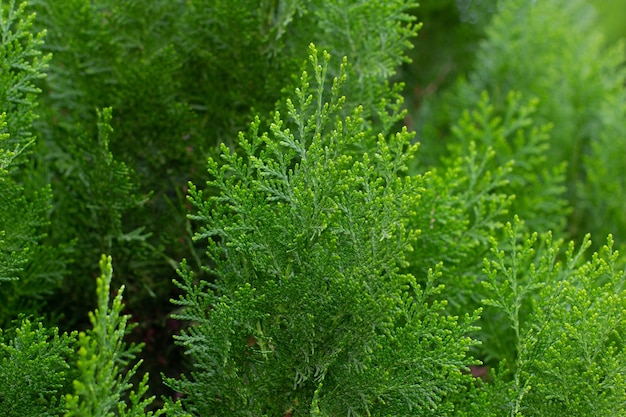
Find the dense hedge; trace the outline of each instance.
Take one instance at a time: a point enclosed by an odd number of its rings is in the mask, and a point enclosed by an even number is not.
[[[410,0],[189,0],[32,0],[27,3],[0,2],[0,416],[267,416],[444,416],[619,416],[626,412],[624,258],[617,250],[626,248],[626,83],[622,2],[572,0],[426,1],[420,7]]]

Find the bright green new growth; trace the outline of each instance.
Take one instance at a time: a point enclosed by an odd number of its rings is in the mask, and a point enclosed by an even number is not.
[[[127,323],[130,316],[120,314],[123,308],[121,288],[109,306],[109,298],[112,273],[111,258],[103,256],[100,262],[101,275],[97,280],[97,296],[98,308],[88,315],[93,329],[77,334],[78,358],[76,364],[77,377],[73,382],[74,393],[66,395],[67,411],[64,417],[154,416],[162,413],[145,413],[145,408],[151,404],[153,398],[142,399],[148,388],[146,374],[133,391],[128,392],[133,386],[130,380],[141,363],[132,364],[136,355],[141,349],[140,345],[127,345],[123,339],[130,329]],[[128,393],[128,402],[124,399]]]
[[[482,260],[488,251],[490,238],[500,235],[503,226],[513,213],[522,213],[529,230],[563,230],[564,216],[568,211],[564,198],[564,166],[546,167],[550,125],[536,126],[534,119],[537,101],[525,102],[519,93],[511,92],[508,96],[504,110],[500,112],[495,109],[489,96],[485,93],[474,107],[467,109],[451,127],[454,140],[449,146],[448,155],[426,175],[421,199],[410,216],[410,227],[421,231],[415,245],[415,251],[408,256],[412,272],[418,277],[426,276],[429,267],[441,261],[443,267],[443,297],[449,301],[448,311],[458,315],[478,308],[484,295],[477,284],[483,277]],[[483,324],[487,329],[474,336],[483,341],[502,339],[499,330],[488,327],[496,321],[486,317]],[[418,154],[409,171],[414,175],[424,170]],[[492,345],[488,343],[480,347],[478,355],[481,359],[494,358],[493,352],[481,352]]]
[[[93,328],[84,332],[58,335],[58,329],[45,329],[42,324],[22,318],[16,327],[0,333],[0,415],[10,417],[60,416],[73,417],[148,417],[161,415],[163,411],[145,412],[152,402],[154,397],[143,398],[148,388],[147,373],[133,389],[132,379],[142,361],[133,364],[136,355],[140,350],[140,345],[127,345],[123,339],[130,329],[127,324],[129,316],[120,314],[123,308],[122,297],[122,287],[109,306],[109,298],[112,273],[110,257],[103,256],[100,263],[102,275],[97,279],[97,295],[98,307],[89,317]]]
[[[502,311],[513,333],[514,352],[495,379],[493,384],[478,395],[481,415],[540,416],[621,416],[626,402],[626,351],[623,346],[626,326],[626,305],[624,294],[625,273],[616,269],[617,252],[612,250],[613,242],[610,236],[606,245],[586,261],[582,253],[592,244],[587,237],[578,250],[571,242],[563,254],[561,242],[553,242],[550,233],[538,238],[537,234],[522,236],[523,225],[517,218],[515,223],[506,226],[507,240],[501,243],[494,241],[491,260],[485,261],[486,287],[490,298],[485,301],[486,306]]]
[[[417,147],[409,142],[411,135],[404,130],[396,134],[381,134],[365,129],[360,108],[345,108],[342,93],[345,63],[329,91],[325,87],[329,56],[325,52],[320,63],[316,49],[311,49],[312,77],[305,72],[294,95],[285,102],[286,116],[276,113],[267,131],[262,130],[259,118],[239,140],[242,156],[222,146],[221,163],[210,159],[208,168],[213,178],[206,186],[218,193],[205,201],[202,191],[190,186],[190,199],[199,211],[194,217],[203,227],[197,238],[208,238],[211,272],[219,277],[215,284],[195,283],[192,274],[183,266],[179,285],[186,293],[175,303],[185,308],[177,317],[195,323],[178,340],[195,362],[190,376],[169,384],[186,395],[180,404],[195,415],[318,415],[446,415],[452,408],[445,397],[460,390],[464,377],[461,371],[472,362],[466,355],[473,342],[466,336],[476,317],[455,318],[442,314],[443,302],[436,301],[438,272],[431,272],[423,288],[417,285],[414,277],[403,272],[407,264],[405,257],[419,232],[407,230],[408,216],[419,201],[423,178],[403,175]],[[377,115],[388,122],[403,116],[396,112]]]

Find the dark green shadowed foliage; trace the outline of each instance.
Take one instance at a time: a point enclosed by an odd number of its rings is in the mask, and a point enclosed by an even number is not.
[[[42,247],[48,224],[47,215],[50,205],[51,192],[48,185],[40,184],[28,171],[35,140],[32,124],[35,119],[36,96],[39,90],[34,83],[45,76],[44,72],[50,57],[41,54],[44,32],[32,32],[34,15],[27,13],[24,4],[18,6],[12,1],[0,8],[0,211],[0,326],[6,325],[21,313],[32,313],[41,309],[41,301],[33,301],[57,289],[62,277],[63,265],[59,265],[56,258],[62,251],[59,247]]]

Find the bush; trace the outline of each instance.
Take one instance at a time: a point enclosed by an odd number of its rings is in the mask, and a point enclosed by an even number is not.
[[[566,175],[567,199],[572,210],[567,223],[567,233],[578,241],[589,231],[604,237],[610,232],[615,234],[618,245],[622,245],[623,213],[618,213],[609,201],[620,201],[607,189],[620,190],[622,164],[611,160],[618,155],[624,141],[622,117],[624,109],[624,74],[623,69],[624,51],[622,43],[606,44],[595,17],[595,10],[585,1],[544,1],[540,2],[506,1],[485,30],[486,36],[477,51],[474,67],[467,76],[460,79],[451,90],[423,105],[419,118],[426,121],[419,129],[418,137],[424,144],[422,150],[430,160],[437,160],[447,153],[446,149],[451,139],[450,128],[463,112],[477,104],[483,93],[487,91],[498,114],[507,114],[507,98],[511,90],[522,92],[526,100],[538,99],[535,115],[536,125],[551,124],[550,146],[544,151],[548,167],[567,163]],[[610,228],[602,225],[608,217],[616,223]],[[597,191],[602,187],[607,194],[602,198]],[[596,169],[602,169],[601,177],[595,174]]]
[[[625,410],[624,259],[614,247],[624,246],[623,118],[626,113],[624,57],[620,42],[604,42],[592,6],[582,0],[520,0],[426,4],[422,15],[411,1],[86,1],[52,2],[33,0],[29,5],[0,2],[0,332],[0,414],[10,416],[261,416],[623,415]],[[444,16],[459,18],[453,49],[438,55]],[[417,65],[409,66],[408,51],[420,27],[413,15],[434,21],[417,52]],[[422,85],[430,80],[437,85],[425,97],[398,81]],[[406,115],[403,94],[419,106],[419,114]],[[442,80],[437,78],[450,59],[459,64]],[[418,51],[435,58],[429,67]]]

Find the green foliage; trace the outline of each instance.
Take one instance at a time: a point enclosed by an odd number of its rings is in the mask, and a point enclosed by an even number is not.
[[[584,216],[584,223],[591,230],[595,231],[602,236],[613,233],[619,248],[626,248],[626,213],[623,208],[623,202],[626,195],[626,166],[623,162],[622,156],[626,150],[626,126],[624,122],[626,115],[626,94],[622,91],[613,97],[609,97],[604,104],[601,121],[602,127],[593,142],[589,153],[584,159],[586,170],[586,179],[578,184],[578,191],[581,198],[581,216]],[[622,73],[621,79],[626,83],[626,73]]]
[[[36,311],[40,305],[31,299],[49,293],[58,286],[61,276],[54,258],[59,251],[57,247],[40,247],[47,224],[46,213],[49,209],[50,189],[46,186],[41,187],[22,169],[27,163],[27,156],[31,155],[34,138],[31,125],[34,119],[35,97],[39,90],[34,86],[35,81],[43,77],[49,56],[42,56],[40,50],[45,32],[32,33],[34,15],[26,13],[24,4],[17,7],[12,0],[0,10],[0,241],[0,322],[0,326],[7,324],[19,314]]]
[[[69,371],[68,359],[72,353],[71,345],[75,340],[75,334],[70,335],[66,334],[59,335],[56,329],[47,329],[40,323],[21,318],[19,326],[5,332],[0,331],[0,415],[8,417],[36,417],[59,416],[64,409],[64,399],[62,395],[67,389],[67,375]]]
[[[413,22],[415,18],[407,13],[417,6],[416,3],[403,0],[381,1],[351,1],[342,0],[333,2],[323,1],[316,2],[314,12],[320,32],[318,37],[305,40],[298,47],[300,51],[304,50],[305,42],[313,41],[322,48],[332,51],[338,57],[348,56],[350,64],[346,89],[350,94],[347,98],[349,107],[362,106],[366,118],[377,114],[376,108],[381,97],[385,96],[386,81],[394,75],[399,64],[410,61],[404,53],[413,46],[410,41],[416,34],[421,25]],[[333,77],[338,75],[338,63],[334,64],[329,73]]]
[[[112,133],[111,123],[112,108],[104,108],[99,114],[97,141],[82,137],[74,143],[70,151],[72,159],[64,169],[64,176],[61,184],[62,190],[54,189],[59,196],[56,210],[72,218],[75,223],[66,231],[68,240],[73,236],[81,235],[78,244],[82,247],[90,245],[96,246],[87,253],[96,251],[109,252],[114,248],[113,240],[132,240],[134,236],[140,237],[137,231],[125,234],[122,225],[122,214],[127,210],[143,203],[136,194],[130,179],[131,172],[124,163],[115,160],[109,149],[109,138]],[[75,201],[85,201],[90,203],[86,207],[76,206]]]
[[[538,99],[534,118],[536,126],[552,125],[548,147],[545,151],[547,166],[558,166],[567,161],[566,178],[567,196],[572,212],[567,225],[568,233],[580,240],[585,230],[606,234],[606,228],[591,228],[593,217],[606,218],[598,213],[591,214],[580,188],[598,189],[600,180],[587,186],[588,175],[593,175],[592,170],[585,162],[585,156],[597,147],[608,154],[597,158],[616,157],[615,146],[621,147],[622,137],[615,133],[615,123],[607,124],[606,119],[618,121],[623,113],[623,86],[625,78],[621,68],[624,58],[623,50],[620,45],[606,45],[601,31],[597,29],[594,11],[586,1],[550,1],[534,2],[521,0],[503,1],[502,6],[486,29],[487,38],[480,44],[472,71],[440,98],[423,106],[422,115],[425,125],[419,128],[419,138],[423,143],[422,150],[434,161],[446,153],[447,145],[454,139],[450,134],[450,126],[467,109],[475,106],[484,90],[488,92],[497,114],[505,114],[508,106],[506,98],[511,90],[523,92],[526,100]],[[619,181],[621,161],[606,165],[612,172],[607,172],[609,182]],[[604,136],[615,143],[600,145],[594,144]],[[607,193],[602,199],[615,199]]]
[[[132,365],[141,345],[128,345],[122,340],[130,330],[128,323],[129,316],[121,314],[123,307],[121,288],[109,306],[109,298],[112,273],[110,257],[103,256],[100,263],[102,274],[97,280],[97,309],[89,315],[92,328],[84,332],[59,335],[57,328],[47,329],[40,323],[21,318],[17,325],[4,332],[0,330],[0,413],[4,416],[99,416],[157,416],[163,413],[145,411],[155,398],[144,398],[147,389],[147,373],[131,392],[133,386],[131,380],[142,361]]]
[[[484,215],[489,212],[502,212],[488,207],[503,204],[497,202],[497,194],[513,197],[508,210],[514,213],[521,213],[530,230],[547,230],[560,231],[564,229],[567,204],[563,197],[565,192],[565,165],[549,166],[547,154],[552,130],[550,125],[535,126],[534,119],[537,108],[536,99],[525,104],[520,93],[511,92],[507,97],[503,115],[497,114],[489,96],[484,93],[474,110],[464,112],[457,124],[452,126],[452,133],[455,139],[450,149],[452,163],[444,160],[444,165],[454,166],[454,159],[464,155],[489,155],[479,163],[469,161],[464,164],[462,177],[468,182],[460,187],[466,189],[464,199],[473,210],[473,227],[495,229],[497,225],[482,224],[492,221]],[[492,186],[480,186],[492,182]],[[473,201],[477,201],[477,205],[472,207]]]
[[[130,380],[136,372],[140,362],[129,369],[123,370],[132,363],[136,354],[141,348],[137,345],[127,345],[122,339],[130,330],[127,324],[129,316],[121,315],[122,305],[121,289],[109,308],[109,299],[111,275],[111,259],[103,256],[100,265],[103,274],[98,280],[97,296],[98,306],[94,313],[90,313],[91,329],[84,332],[58,335],[58,329],[47,329],[40,323],[21,318],[19,325],[4,332],[0,331],[0,413],[4,416],[145,416],[161,415],[144,411],[154,398],[142,398],[148,389],[146,374],[134,391],[128,392],[133,386]],[[73,378],[73,391],[70,382]]]
[[[96,262],[102,251],[113,255],[121,276],[132,275],[143,281],[140,286],[152,290],[154,278],[147,280],[141,267],[158,265],[151,272],[158,276],[163,273],[159,266],[163,263],[161,230],[169,230],[160,217],[165,210],[165,190],[177,189],[167,179],[172,168],[178,167],[182,154],[186,170],[192,164],[183,156],[188,155],[182,140],[190,118],[189,110],[174,97],[178,85],[172,74],[179,66],[173,50],[167,46],[167,20],[176,16],[166,5],[177,2],[115,2],[104,4],[78,0],[67,3],[34,1],[31,7],[38,12],[38,24],[48,30],[46,49],[53,53],[48,76],[44,85],[42,117],[37,126],[42,140],[35,157],[42,175],[52,185],[55,199],[51,237],[52,242],[78,241],[65,261],[92,259],[90,263],[76,262],[71,264],[71,275],[85,279],[97,273]],[[92,288],[92,281],[80,281],[66,291],[68,303],[59,307],[70,317],[83,317],[88,307],[76,289],[86,285]],[[110,117],[111,110],[95,111],[112,107],[115,118]],[[147,205],[150,194],[155,199]]]
[[[617,252],[612,249],[613,241],[609,236],[607,245],[587,261],[583,254],[591,244],[587,237],[578,250],[571,242],[563,254],[561,242],[554,242],[550,234],[538,238],[537,234],[522,236],[522,224],[516,219],[515,223],[506,226],[507,240],[499,244],[494,239],[491,259],[485,262],[485,270],[488,278],[484,283],[490,297],[484,304],[503,312],[513,335],[507,371],[502,371],[495,377],[494,388],[504,395],[490,396],[491,388],[480,394],[481,410],[493,410],[482,415],[541,416],[587,416],[591,415],[616,416],[623,414],[626,397],[624,375],[626,360],[624,348],[625,308],[623,290],[625,273],[616,269]]]
[[[33,0],[30,9],[37,11],[36,27],[47,30],[45,50],[52,53],[48,77],[40,84],[43,91],[39,122],[35,126],[42,140],[35,157],[40,176],[52,184],[55,198],[52,242],[63,243],[75,237],[88,244],[79,243],[65,261],[91,259],[95,262],[70,264],[70,274],[82,278],[96,273],[95,261],[102,251],[112,254],[121,277],[133,277],[135,283],[127,282],[129,305],[166,304],[172,292],[169,277],[174,274],[173,266],[184,257],[195,261],[199,270],[201,249],[191,241],[192,230],[185,198],[187,182],[201,183],[206,180],[205,162],[207,154],[215,154],[218,142],[236,146],[234,139],[256,113],[267,114],[281,97],[282,90],[293,83],[307,57],[306,50],[311,41],[348,55],[355,66],[350,70],[351,99],[364,106],[364,113],[375,113],[388,76],[394,73],[418,28],[408,11],[416,5],[408,0],[386,1],[235,1],[113,1],[109,0],[57,2]],[[95,109],[114,108],[107,148],[114,160],[125,163],[133,190],[127,201],[145,201],[145,204],[128,205],[116,212],[121,218],[122,239],[106,240],[116,233],[91,225],[94,202],[84,200],[86,187],[103,191],[112,185],[77,178],[85,169],[84,157],[95,148],[98,118]],[[71,301],[61,308],[70,316],[81,317],[76,310],[86,311],[72,287],[65,298]],[[329,65],[331,74],[339,74],[339,59]],[[110,241],[111,251],[100,244]],[[92,239],[91,230],[100,235]],[[111,206],[119,207],[122,199]]]
[[[404,0],[383,1],[359,0],[305,1],[301,0],[225,1],[198,0],[189,3],[189,8],[183,12],[182,26],[186,28],[179,45],[183,51],[185,82],[184,91],[188,92],[192,107],[198,110],[202,125],[212,128],[207,134],[230,144],[238,131],[243,130],[250,119],[251,109],[264,114],[272,110],[283,89],[296,80],[291,81],[306,60],[306,47],[312,42],[325,49],[334,51],[337,57],[348,56],[352,66],[348,81],[352,86],[354,105],[362,104],[367,115],[378,102],[379,90],[400,63],[406,60],[404,53],[418,29],[408,12],[417,6],[415,2]],[[337,77],[341,61],[337,60],[329,64],[330,75]]]
[[[492,15],[496,10],[497,0],[428,0],[420,2],[420,6],[412,12],[424,25],[420,32],[420,38],[409,55],[413,64],[404,64],[401,70],[402,77],[410,88],[406,93],[409,109],[419,109],[428,104],[434,95],[446,90],[459,75],[469,70],[474,60],[479,41],[485,36],[484,31]],[[422,120],[417,114],[410,110],[406,120],[410,127],[419,129],[421,124],[430,120]],[[423,153],[422,158],[428,155]],[[429,164],[437,162],[433,160]]]
[[[202,191],[190,186],[190,197],[199,213],[193,217],[203,225],[197,238],[208,238],[211,271],[219,277],[215,284],[195,283],[192,274],[183,266],[179,285],[186,293],[175,303],[185,308],[177,317],[196,323],[178,339],[195,361],[191,376],[169,383],[185,395],[181,404],[195,415],[385,415],[393,414],[444,415],[452,409],[445,397],[459,390],[465,377],[460,372],[472,361],[465,356],[472,343],[465,335],[475,317],[456,318],[443,314],[444,301],[429,302],[440,290],[433,272],[421,288],[412,276],[402,272],[417,231],[407,230],[408,214],[419,201],[423,178],[403,175],[416,147],[409,145],[410,134],[405,131],[389,135],[363,129],[362,108],[356,107],[347,118],[337,117],[346,110],[341,90],[345,75],[334,78],[329,94],[324,93],[329,55],[319,62],[315,49],[311,51],[314,84],[305,71],[293,97],[286,100],[287,116],[276,112],[267,132],[262,131],[257,118],[247,135],[240,134],[241,156],[222,146],[221,163],[210,159],[208,189],[217,189],[217,194],[205,200]],[[388,120],[403,116],[395,113],[378,116]],[[365,154],[359,151],[364,144],[372,144]]]
[[[612,248],[626,246],[625,178],[626,102],[623,45],[616,41],[622,28],[610,24],[618,2],[603,0],[427,0],[419,10],[411,0],[186,0],[32,0],[29,5],[0,0],[0,405],[0,415],[14,416],[336,416],[501,416],[624,415],[624,257]],[[417,49],[407,55],[419,27],[415,17],[426,21]],[[403,109],[402,91],[419,110],[408,117]],[[122,290],[111,292],[112,258]],[[604,247],[594,246],[586,232],[609,239]],[[168,387],[159,387],[159,370]]]
[[[33,112],[35,95],[40,91],[34,86],[34,82],[43,77],[49,56],[42,57],[40,49],[45,35],[43,31],[36,34],[32,33],[34,14],[27,14],[25,10],[26,4],[15,7],[15,1],[10,1],[7,7],[3,7],[0,13],[0,29],[2,38],[0,48],[0,113],[6,113],[6,132],[11,136],[3,139],[3,148],[10,150],[17,156],[25,150],[33,141],[31,126],[35,116]]]
[[[92,138],[84,134],[75,138],[68,138],[65,144],[66,152],[54,162],[60,175],[53,184],[52,190],[55,196],[55,204],[51,213],[52,223],[50,234],[52,240],[58,242],[73,242],[67,255],[69,259],[90,259],[96,253],[110,253],[120,259],[120,263],[125,262],[129,250],[134,249],[137,254],[141,255],[151,248],[145,241],[147,237],[142,228],[128,231],[123,222],[123,215],[145,203],[145,199],[137,193],[137,187],[131,179],[132,171],[123,163],[114,158],[109,148],[109,142],[112,131],[111,125],[112,109],[106,108],[99,113],[97,137]],[[63,290],[67,295],[64,302],[54,307],[60,311],[78,318],[89,306],[90,301],[82,295],[85,290],[91,292],[95,291],[94,283],[91,279],[91,263],[73,265],[73,271],[81,271],[83,276],[75,277],[65,285]]]
[[[533,121],[536,105],[535,101],[525,103],[519,93],[511,93],[507,99],[505,112],[498,114],[486,93],[475,108],[469,108],[451,128],[455,141],[449,147],[448,156],[442,159],[439,167],[432,169],[426,177],[420,204],[412,210],[411,228],[420,230],[414,252],[409,256],[411,267],[418,277],[426,276],[429,267],[443,261],[445,290],[444,294],[453,312],[459,314],[479,308],[482,295],[476,284],[482,275],[482,259],[487,254],[491,237],[498,236],[503,225],[512,213],[522,213],[530,230],[563,230],[568,209],[564,197],[564,166],[546,167],[550,126],[537,126]],[[423,172],[424,165],[419,154],[409,170],[414,173]],[[499,339],[499,332],[488,331],[479,338],[490,336]]]
[[[22,209],[27,203],[23,196],[21,201],[14,201],[24,193],[23,187],[13,179],[16,165],[23,161],[25,151],[34,140],[29,130],[34,117],[33,110],[34,94],[38,91],[33,85],[33,80],[42,77],[46,59],[40,59],[41,53],[38,49],[42,42],[43,32],[34,37],[29,31],[32,25],[33,15],[25,15],[25,4],[16,9],[12,1],[8,6],[0,11],[0,28],[2,35],[0,46],[0,182],[0,193],[3,197],[0,215],[0,228],[4,237],[0,251],[3,260],[0,264],[1,279],[17,278],[16,273],[22,269],[16,262],[20,257],[24,262],[27,258],[18,254],[19,249],[28,249],[28,240],[36,240],[32,229],[37,226],[39,212],[30,217],[23,215],[32,210]],[[19,224],[19,218],[33,219]],[[6,230],[11,226],[18,230]],[[34,203],[34,212],[39,207]]]
[[[123,339],[129,330],[128,321],[129,316],[121,314],[123,308],[122,297],[123,286],[109,305],[110,287],[112,275],[111,258],[104,256],[100,260],[101,275],[97,280],[97,309],[89,315],[92,328],[77,335],[78,357],[76,364],[77,377],[73,382],[74,393],[66,396],[67,408],[66,417],[151,416],[160,414],[150,412],[146,414],[144,410],[152,402],[153,398],[141,399],[147,390],[147,373],[136,387],[136,391],[131,391],[126,402],[124,396],[134,386],[129,380],[136,372],[141,360],[132,366],[132,362],[142,346],[136,345],[127,345]],[[131,365],[130,369],[124,370],[124,368]]]
[[[46,274],[39,274],[39,267],[54,267],[54,262],[49,256],[51,248],[39,247],[43,228],[47,223],[44,216],[49,206],[49,192],[37,193],[30,195],[25,195],[24,188],[14,182],[9,178],[5,178],[0,184],[0,192],[2,196],[2,209],[0,213],[0,273],[2,271],[0,299],[0,323],[4,324],[14,318],[20,312],[24,313],[33,311],[37,307],[29,302],[29,297],[37,297],[50,292],[58,287],[60,277],[53,268]]]
[[[599,23],[600,28],[605,32],[608,39],[614,41],[621,38],[622,40],[626,39],[626,27],[624,27],[623,22],[626,17],[626,1],[622,0],[591,0],[591,4],[597,9],[600,18]]]

